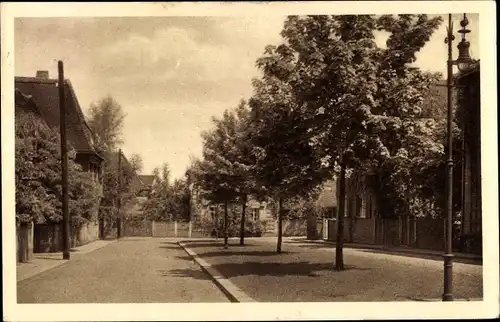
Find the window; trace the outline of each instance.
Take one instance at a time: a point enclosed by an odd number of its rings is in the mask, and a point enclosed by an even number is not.
[[[363,204],[364,204],[363,200],[364,199],[359,196],[356,196],[355,207],[355,211],[356,217],[361,218],[366,218],[364,209]]]
[[[370,195],[367,196],[365,211],[366,218],[370,218],[372,217],[373,207],[373,203],[372,196]]]
[[[252,218],[254,221],[258,221],[260,216],[260,214],[259,209],[254,209],[256,208],[252,209]]]

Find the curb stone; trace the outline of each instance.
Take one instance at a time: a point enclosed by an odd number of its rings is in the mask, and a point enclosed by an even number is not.
[[[441,302],[442,300],[443,299],[439,298],[423,299],[419,298],[413,298],[409,300],[421,302]],[[457,298],[452,301],[457,302],[464,302],[479,301],[483,301],[483,298]]]
[[[203,259],[199,256],[194,251],[190,249],[182,242],[178,242],[178,245],[185,250],[187,254],[191,256],[196,263],[211,277],[214,282],[229,299],[232,303],[249,302],[258,302],[246,294],[239,288],[226,278],[219,272]]]

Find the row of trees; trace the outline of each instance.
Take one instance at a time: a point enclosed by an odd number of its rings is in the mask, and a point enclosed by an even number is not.
[[[423,71],[413,66],[417,54],[441,23],[441,17],[430,18],[425,15],[289,16],[285,21],[280,44],[267,46],[263,55],[255,62],[263,76],[253,80],[253,96],[246,102],[242,100],[236,109],[226,111],[222,117],[214,120],[214,128],[203,134],[203,157],[192,165],[190,172],[207,199],[216,203],[240,202],[244,205],[248,195],[269,196],[278,201],[278,234],[277,251],[281,252],[283,202],[295,198],[311,198],[324,181],[333,177],[340,180],[336,269],[343,269],[342,242],[345,209],[346,177],[354,173],[360,176],[367,174],[373,175],[383,215],[388,216],[404,213],[415,215],[439,215],[441,211],[443,192],[445,118],[441,118],[444,105],[438,100],[430,100],[432,86],[440,80],[441,75]],[[379,30],[389,33],[385,46],[378,46],[374,36]]]

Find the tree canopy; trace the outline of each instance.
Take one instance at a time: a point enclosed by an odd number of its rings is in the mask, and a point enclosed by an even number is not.
[[[16,189],[16,218],[19,223],[33,222],[38,223],[59,223],[62,219],[62,208],[61,199],[62,193],[60,139],[58,132],[51,129],[40,119],[30,114],[18,113],[16,117],[15,169]],[[75,152],[71,147],[68,156],[69,211],[71,216],[71,222],[74,227],[78,227],[87,222],[95,219],[100,197],[98,183],[93,180],[90,173],[82,171],[81,167],[74,162]]]

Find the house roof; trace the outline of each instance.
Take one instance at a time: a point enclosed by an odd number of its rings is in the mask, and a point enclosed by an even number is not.
[[[20,93],[25,97],[35,104],[45,122],[52,128],[59,129],[60,123],[59,94],[58,81],[55,79],[44,79],[33,77],[15,77],[15,86],[16,92]],[[65,90],[66,96],[65,105],[67,113],[67,139],[71,146],[75,149],[77,153],[92,153],[101,158],[94,149],[93,142],[93,134],[85,119],[74,90],[69,80],[65,80]],[[17,97],[21,98],[18,93]]]
[[[25,95],[17,89],[15,91],[15,108],[16,114],[31,115],[35,117],[41,121],[45,126],[48,126],[40,111],[35,104],[30,96]]]
[[[153,183],[155,177],[153,176],[155,175],[139,175],[139,178],[146,187],[150,187]]]

